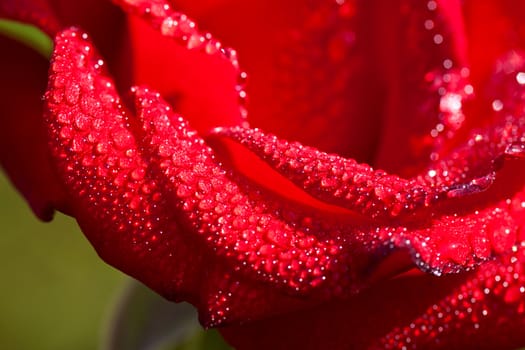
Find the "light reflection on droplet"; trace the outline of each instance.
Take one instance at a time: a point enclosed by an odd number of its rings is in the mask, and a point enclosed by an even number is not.
[[[501,111],[503,108],[503,102],[501,100],[497,99],[492,102],[492,107],[494,111]]]
[[[460,111],[462,107],[462,99],[460,95],[458,94],[453,93],[449,93],[447,94],[441,98],[440,103],[440,110],[443,112],[456,113]]]
[[[525,72],[518,72],[516,75],[516,81],[521,85],[525,85]]]

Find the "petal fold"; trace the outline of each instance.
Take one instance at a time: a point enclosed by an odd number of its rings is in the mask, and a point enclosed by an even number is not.
[[[246,112],[244,102],[245,95],[244,88],[245,73],[241,72],[236,51],[223,45],[209,33],[201,31],[195,22],[185,14],[174,9],[167,1],[155,0],[124,1],[114,1],[130,15],[128,23],[131,36],[131,47],[133,58],[134,83],[147,85],[159,91],[182,113],[190,120],[196,129],[202,132],[219,125],[246,125]]]

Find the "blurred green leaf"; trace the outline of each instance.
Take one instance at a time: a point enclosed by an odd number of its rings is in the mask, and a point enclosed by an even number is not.
[[[12,187],[0,170],[0,274],[2,278],[2,286],[0,290],[0,345],[1,349],[78,350],[96,350],[99,342],[101,324],[104,319],[109,304],[122,282],[123,275],[102,262],[71,218],[59,214],[52,223],[42,223],[35,218],[22,198]]]
[[[232,349],[228,344],[227,345],[218,331],[211,329],[213,330],[203,331],[201,330],[195,333],[191,338],[179,345],[173,345],[170,347],[158,350],[228,350]]]
[[[102,350],[118,350],[122,349],[131,350],[224,350],[232,349],[224,341],[218,332],[214,330],[205,331],[198,323],[196,310],[190,305],[186,303],[174,303],[166,300],[136,281],[130,281],[117,304],[108,326],[106,336],[102,346]]]
[[[36,27],[31,25],[15,21],[3,19],[0,19],[0,35],[3,35],[19,42],[33,49],[48,59],[51,56],[53,45],[52,39]]]

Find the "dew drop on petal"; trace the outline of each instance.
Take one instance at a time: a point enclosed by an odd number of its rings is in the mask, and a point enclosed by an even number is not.
[[[505,155],[511,158],[525,158],[525,143],[511,143],[505,150]]]
[[[451,186],[447,193],[447,197],[452,198],[456,198],[484,191],[494,182],[495,178],[495,174],[496,173],[492,172],[486,175],[476,178],[465,184],[459,184]]]
[[[493,110],[497,112],[502,110],[504,106],[502,101],[498,99],[497,99],[492,102],[492,106]]]
[[[518,72],[516,75],[516,81],[521,85],[525,85],[525,72]]]

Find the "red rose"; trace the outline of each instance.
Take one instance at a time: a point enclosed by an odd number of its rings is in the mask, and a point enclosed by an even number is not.
[[[11,41],[2,39],[5,54],[0,58],[3,76],[1,157],[3,167],[40,217],[49,220],[55,208],[73,216],[104,261],[135,277],[172,301],[188,300],[198,308],[203,325],[220,327],[225,338],[237,348],[513,348],[525,345],[525,246],[523,234],[524,208],[525,104],[524,5],[518,1],[375,1],[277,2],[203,1],[201,6],[183,0],[173,6],[161,0],[115,0],[122,10],[108,4],[35,1],[3,1],[0,15],[35,24],[55,38],[43,106],[40,99],[45,87],[47,60]],[[226,49],[215,37],[238,50]]]

